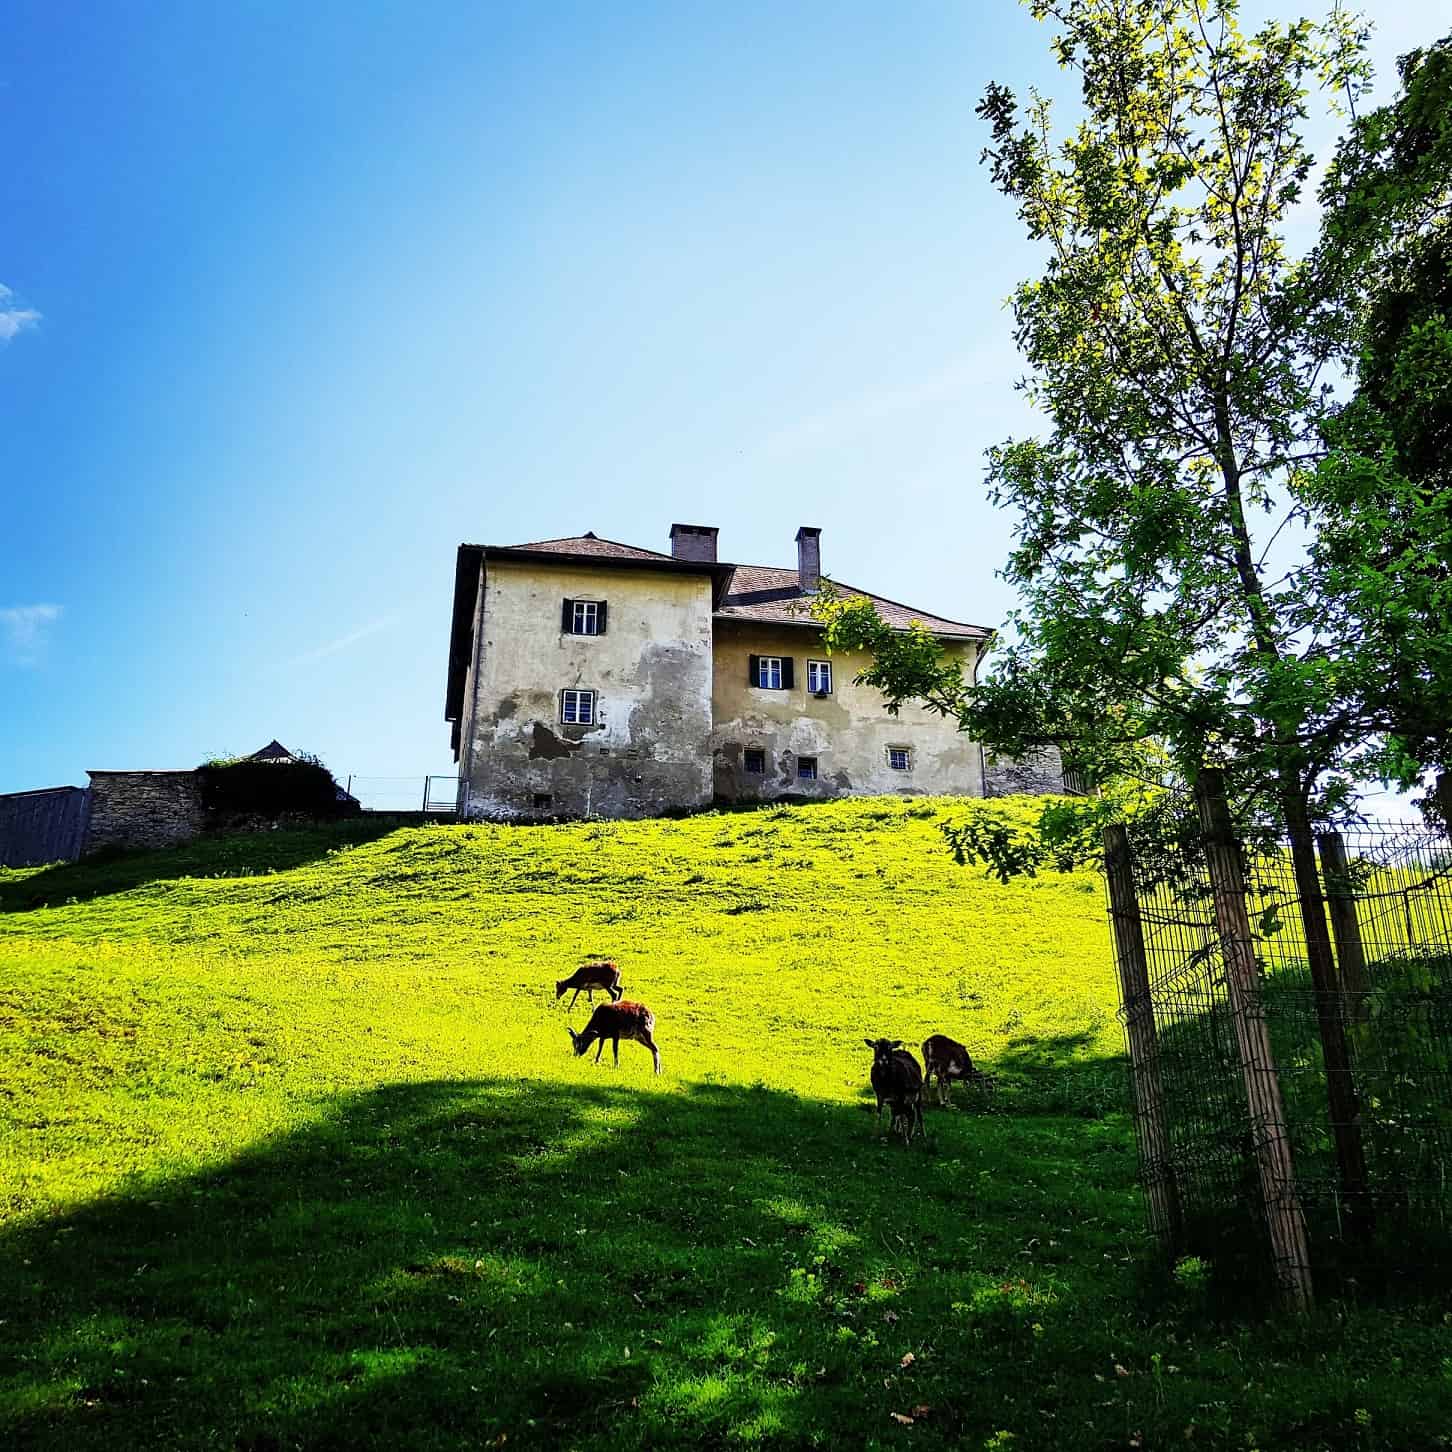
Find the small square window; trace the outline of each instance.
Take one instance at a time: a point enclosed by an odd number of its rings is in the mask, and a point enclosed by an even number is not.
[[[829,694],[832,690],[832,670],[830,661],[814,660],[807,660],[807,683],[809,693],[817,695]]]
[[[546,793],[535,793],[533,796],[533,805],[535,810],[545,810],[551,808],[553,803],[553,799],[552,794]]]
[[[781,657],[763,656],[758,658],[757,685],[766,689],[782,689],[782,661]]]
[[[592,724],[595,719],[596,692],[592,690],[578,690],[568,689],[561,692],[561,721],[565,724]]]
[[[748,748],[743,752],[743,769],[747,774],[756,775],[764,775],[766,769],[764,749]]]
[[[888,763],[891,769],[899,771],[910,771],[912,766],[910,749],[901,747],[889,747],[888,752]]]
[[[818,773],[817,757],[800,756],[797,759],[797,776],[799,780],[816,780]]]

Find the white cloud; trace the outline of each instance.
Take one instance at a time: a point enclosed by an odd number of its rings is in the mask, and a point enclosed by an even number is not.
[[[27,327],[33,327],[42,316],[38,311],[13,305],[14,294],[12,290],[0,283],[0,346],[6,344]]]
[[[1001,371],[982,359],[950,362],[934,373],[882,387],[830,405],[773,433],[762,443],[763,451],[773,456],[812,450],[857,434],[905,414],[926,409],[960,405],[972,399],[976,390],[1001,380]]]
[[[0,608],[0,639],[3,643],[6,657],[11,663],[23,666],[38,665],[48,643],[49,628],[61,617],[63,607],[52,604],[34,604],[22,606]]]
[[[391,615],[371,622],[319,647],[291,659],[286,663],[291,666],[310,664],[345,649],[358,641],[388,628],[396,622],[397,616]]]

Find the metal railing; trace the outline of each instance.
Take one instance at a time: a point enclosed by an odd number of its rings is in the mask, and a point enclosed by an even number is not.
[[[398,812],[449,815],[456,811],[458,782],[456,773],[432,774],[423,776],[397,777],[350,775],[345,779],[345,788],[361,805],[364,812]]]

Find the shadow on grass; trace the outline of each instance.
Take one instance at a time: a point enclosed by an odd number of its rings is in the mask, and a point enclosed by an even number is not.
[[[0,871],[0,912],[13,913],[64,905],[129,891],[153,882],[193,877],[245,877],[285,871],[319,860],[338,848],[372,842],[398,829],[400,821],[356,818],[314,828],[206,836],[184,846],[157,851],[104,853],[75,863],[58,864],[35,871]]]
[[[508,1080],[398,1084],[328,1104],[317,1124],[209,1171],[10,1232],[0,1243],[0,1442],[39,1447],[334,1447],[854,1445],[903,1433],[892,1413],[915,1417],[915,1446],[971,1444],[1023,1423],[1023,1377],[1049,1374],[1104,1318],[1116,1292],[1103,1262],[1139,1240],[1132,1149],[1123,1128],[930,1113],[940,1141],[932,1154],[882,1144],[862,1110],[759,1089],[696,1085],[665,1093]],[[1078,1265],[1097,1280],[1087,1323],[1069,1283]],[[1034,1447],[1054,1423],[1037,1419],[1013,1445]]]

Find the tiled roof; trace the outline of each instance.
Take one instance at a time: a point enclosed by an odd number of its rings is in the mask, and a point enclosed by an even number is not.
[[[715,614],[719,618],[802,625],[814,624],[806,606],[811,596],[800,588],[797,570],[774,567],[735,565]],[[840,598],[864,597],[871,601],[884,621],[897,628],[906,628],[916,621],[935,635],[980,639],[992,633],[983,627],[954,621],[920,611],[835,580],[829,584]]]
[[[672,561],[672,556],[600,538],[591,531],[581,536],[560,538],[506,547],[512,552],[531,552],[622,559],[636,559],[658,561]]]
[[[458,547],[444,718],[454,723],[454,745],[457,752],[464,685],[472,644],[472,618],[481,562],[487,555],[513,560],[555,556],[570,562],[599,561],[601,565],[628,566],[634,563],[670,572],[701,572],[712,576],[716,618],[814,627],[795,569],[686,560],[586,534],[505,547],[462,544]],[[988,629],[914,610],[893,600],[834,581],[832,586],[841,597],[866,596],[889,625],[904,629],[917,622],[937,636],[979,640],[992,635]]]

